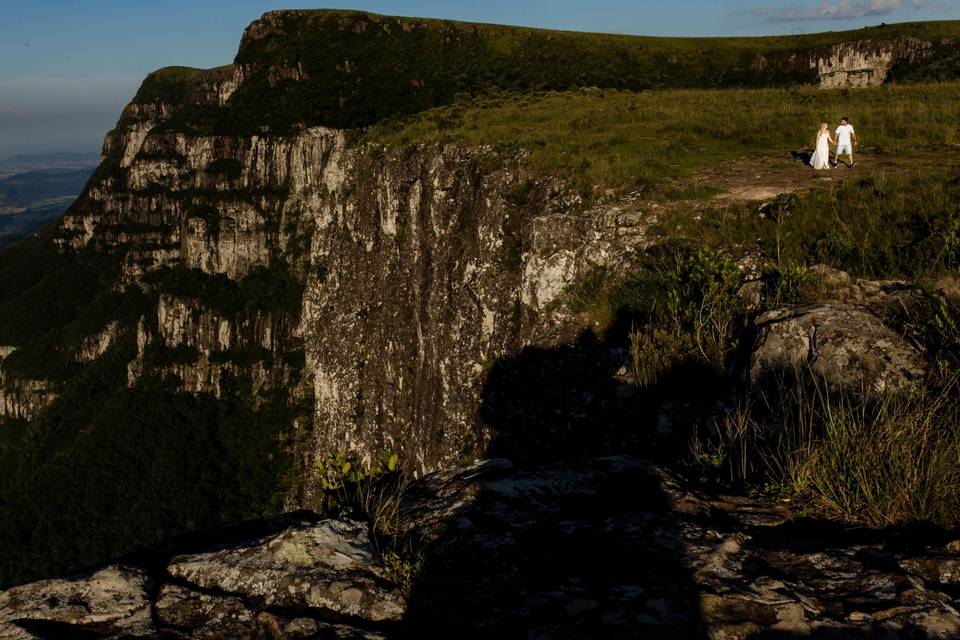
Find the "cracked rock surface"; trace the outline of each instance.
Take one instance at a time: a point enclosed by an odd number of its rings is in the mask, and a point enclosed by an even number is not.
[[[55,638],[161,638],[211,640],[270,638],[695,638],[733,640],[764,638],[956,638],[960,633],[957,592],[960,543],[947,532],[914,529],[872,530],[792,517],[784,508],[740,497],[709,495],[690,488],[681,478],[638,458],[620,456],[520,468],[503,459],[439,472],[415,482],[406,495],[397,535],[423,559],[407,598],[386,577],[364,524],[300,512],[177,540],[84,575],[19,586],[0,594],[0,639]]]

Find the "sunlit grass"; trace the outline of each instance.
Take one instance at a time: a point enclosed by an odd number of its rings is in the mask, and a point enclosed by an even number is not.
[[[815,130],[821,121],[834,123],[847,114],[855,124],[862,145],[879,154],[908,152],[919,147],[941,148],[960,143],[960,83],[939,83],[850,90],[821,90],[807,86],[782,89],[642,91],[588,90],[479,98],[425,112],[404,121],[385,122],[368,129],[362,140],[393,146],[420,143],[433,144],[454,143],[526,150],[531,170],[541,173],[561,173],[586,186],[620,189],[642,188],[730,158],[812,147]]]

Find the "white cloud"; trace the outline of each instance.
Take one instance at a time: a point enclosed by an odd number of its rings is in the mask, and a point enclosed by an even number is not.
[[[921,9],[934,4],[933,0],[824,0],[817,6],[812,8],[794,4],[785,6],[767,5],[756,7],[753,11],[754,15],[770,22],[783,22],[817,20],[840,20],[870,16],[882,16],[904,8]]]

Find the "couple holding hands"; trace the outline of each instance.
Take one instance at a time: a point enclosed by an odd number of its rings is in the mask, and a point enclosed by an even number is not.
[[[847,117],[843,117],[840,124],[836,130],[836,141],[830,134],[827,123],[822,123],[817,134],[816,147],[809,163],[816,170],[836,168],[840,155],[846,153],[850,161],[847,167],[852,167],[857,164],[854,160],[853,145],[857,144],[856,134]],[[830,161],[830,144],[836,144],[836,152],[833,162]]]

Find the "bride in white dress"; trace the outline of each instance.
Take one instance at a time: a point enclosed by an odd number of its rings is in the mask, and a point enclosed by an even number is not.
[[[822,123],[817,134],[816,145],[815,151],[810,160],[810,165],[816,170],[831,169],[830,158],[830,149],[829,145],[834,143],[827,123]]]

